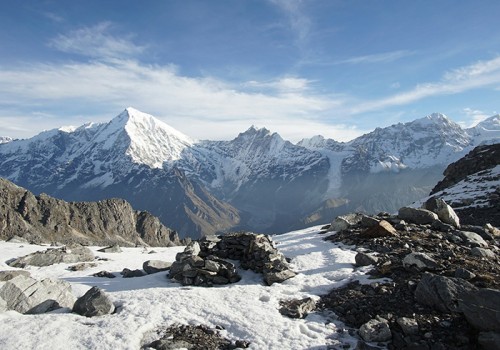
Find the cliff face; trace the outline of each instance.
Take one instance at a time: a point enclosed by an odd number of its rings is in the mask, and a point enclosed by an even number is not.
[[[43,243],[57,242],[65,244],[73,242],[96,245],[119,244],[125,246],[145,245],[156,246],[168,246],[179,245],[180,241],[177,233],[161,224],[159,219],[148,213],[134,210],[127,201],[120,199],[111,199],[95,202],[66,202],[43,194],[36,196],[25,189],[17,186],[7,180],[0,178],[0,239],[8,239],[16,235],[37,243]]]

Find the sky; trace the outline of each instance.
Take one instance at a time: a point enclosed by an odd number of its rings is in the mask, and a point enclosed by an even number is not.
[[[253,125],[267,128],[293,142],[318,134],[340,141],[347,141],[376,128],[413,120],[439,111],[466,128],[500,111],[497,102],[500,96],[500,28],[498,24],[500,0],[375,1],[355,0],[151,0],[147,1],[113,0],[66,1],[60,0],[0,1],[0,135],[26,139],[44,130],[70,125],[78,126],[88,122],[107,122],[130,106],[154,116],[195,139],[230,140]]]

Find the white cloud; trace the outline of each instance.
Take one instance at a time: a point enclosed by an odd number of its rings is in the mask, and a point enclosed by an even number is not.
[[[63,52],[82,55],[86,57],[101,58],[132,57],[143,52],[144,47],[136,45],[126,37],[117,37],[110,34],[112,24],[109,22],[103,22],[91,27],[84,27],[66,34],[60,34],[49,42],[50,46]]]
[[[272,90],[283,93],[292,92],[297,92],[309,90],[310,86],[313,81],[307,79],[296,77],[286,77],[275,80],[269,81],[250,81],[242,84],[243,87],[247,87],[255,90],[258,89],[268,90]]]
[[[229,83],[210,77],[188,77],[179,75],[174,66],[145,65],[133,60],[119,60],[115,59],[102,62],[76,63],[57,65],[44,64],[18,69],[0,69],[0,106],[18,106],[26,111],[35,110],[52,110],[55,118],[64,112],[70,115],[78,114],[82,105],[91,105],[94,110],[102,107],[103,111],[112,111],[117,115],[124,107],[131,106],[163,118],[166,122],[196,138],[230,138],[237,134],[236,126],[246,125],[245,129],[250,125],[295,125],[303,130],[301,137],[311,136],[303,125],[317,126],[319,118],[336,106],[341,105],[342,101],[326,95],[317,94],[307,89],[308,81],[297,77],[279,79],[271,83],[276,90],[269,92],[249,92]],[[16,137],[25,137],[30,135],[12,135]],[[7,115],[0,110],[0,116]],[[66,120],[64,124],[73,123]],[[77,120],[73,124],[81,124]]]
[[[310,18],[306,15],[302,6],[302,0],[270,0],[271,4],[272,3],[282,10],[288,18],[290,28],[295,33],[299,47],[303,45],[306,42],[311,30],[311,22]]]
[[[469,90],[488,86],[500,83],[500,57],[495,58],[487,61],[480,61],[471,65],[458,68],[445,73],[440,81],[420,84],[410,91],[403,92],[389,97],[374,101],[362,102],[351,110],[352,114],[362,113],[364,112],[378,110],[388,107],[407,104],[432,96],[460,93]]]
[[[463,127],[468,128],[476,126],[479,123],[483,121],[489,117],[490,115],[482,111],[473,109],[471,108],[464,108],[463,111],[466,114],[469,119],[467,122],[463,122],[459,123]]]

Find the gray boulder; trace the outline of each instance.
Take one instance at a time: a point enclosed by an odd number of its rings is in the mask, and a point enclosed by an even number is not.
[[[109,246],[99,249],[98,252],[109,253],[121,253],[122,251],[122,250],[119,245],[116,244],[114,245]]]
[[[431,211],[437,214],[439,219],[443,222],[450,225],[454,226],[456,228],[460,228],[460,222],[459,218],[453,209],[443,199],[439,198],[432,197],[424,203],[423,208]]]
[[[152,274],[157,273],[163,271],[169,270],[172,264],[173,263],[159,260],[148,260],[143,263],[143,270],[148,274]]]
[[[137,269],[133,270],[126,268],[124,268],[121,273],[121,274],[123,278],[127,278],[140,277],[145,276],[145,273],[141,270]]]
[[[43,266],[48,266],[59,263],[75,263],[95,260],[92,251],[88,248],[75,243],[61,248],[54,249],[53,247],[43,251],[36,252],[14,260],[14,261],[9,262],[9,266],[21,268],[29,265],[42,267]]]
[[[405,256],[403,260],[403,265],[405,268],[416,267],[419,271],[430,270],[435,270],[440,267],[437,262],[426,254],[418,252],[413,252]]]
[[[492,250],[483,248],[475,247],[471,249],[471,254],[474,256],[488,258],[493,259],[497,256],[496,255]]]
[[[100,289],[94,286],[75,302],[73,309],[73,312],[77,313],[83,316],[89,317],[100,316],[113,313],[115,309],[115,307],[113,303],[107,295]]]
[[[362,325],[359,329],[359,334],[364,341],[371,342],[383,342],[388,341],[392,338],[392,334],[387,320],[380,318],[376,319],[373,319],[369,321]]]
[[[408,207],[401,207],[398,212],[398,218],[416,224],[432,224],[434,221],[439,219],[437,214],[431,211],[425,209],[421,209]]]
[[[474,285],[462,279],[445,277],[428,273],[425,273],[418,284],[415,293],[415,300],[421,304],[426,305],[443,312],[460,312],[460,308],[458,302],[462,293],[478,289]]]
[[[10,280],[16,277],[17,276],[21,275],[29,277],[30,275],[31,274],[27,271],[23,270],[8,270],[6,271],[0,271],[0,282],[2,282]]]
[[[286,301],[280,301],[281,308],[280,309],[280,313],[288,317],[293,318],[304,318],[311,312],[316,308],[316,302],[311,298],[306,298],[302,299],[297,299]]]
[[[5,301],[9,310],[14,310],[20,313],[33,314],[37,314],[42,313],[63,307],[72,308],[76,299],[72,293],[71,286],[68,282],[60,280],[49,279],[49,278],[39,281],[30,277],[19,275],[5,283],[0,289],[0,298]]]
[[[338,215],[335,219],[331,224],[330,229],[330,231],[340,231],[348,229],[349,227],[357,224],[361,221],[362,217],[360,214],[353,213],[345,215],[339,216]]]
[[[12,243],[24,244],[28,244],[29,243],[27,239],[24,238],[17,235],[15,235],[8,239],[7,238],[7,242]]]
[[[365,253],[359,252],[358,252],[355,257],[355,265],[358,266],[368,266],[377,263],[378,259],[377,257]]]
[[[403,317],[399,317],[396,321],[403,331],[404,335],[410,335],[418,333],[419,329],[419,326],[416,319],[412,318]]]
[[[472,247],[488,247],[488,243],[478,234],[474,232],[466,231],[458,231],[458,235],[464,240],[466,244]]]
[[[462,294],[459,303],[460,308],[469,323],[475,328],[481,331],[493,331],[500,332],[500,291],[498,290],[485,288],[485,289],[467,291]]]
[[[455,272],[455,277],[467,280],[473,279],[477,275],[472,272],[466,269],[462,268],[458,268]]]
[[[284,270],[282,271],[281,271],[265,273],[264,278],[265,282],[270,286],[274,283],[280,283],[288,279],[292,278],[296,276],[296,273],[291,270]]]

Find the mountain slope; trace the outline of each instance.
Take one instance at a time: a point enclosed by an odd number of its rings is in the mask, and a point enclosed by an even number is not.
[[[162,225],[159,219],[146,212],[135,211],[128,202],[120,199],[110,199],[98,202],[78,202],[70,203],[56,199],[44,194],[36,197],[30,192],[0,177],[0,239],[7,239],[17,236],[39,243],[49,243],[58,242],[65,244],[76,242],[86,244],[103,245],[116,244],[131,246],[140,245],[163,246],[173,246],[181,243],[176,232]]]
[[[499,115],[489,118],[471,129],[463,129],[444,115],[438,113],[410,122],[377,129],[347,143],[341,143],[319,136],[303,140],[295,145],[266,129],[251,128],[229,141],[196,141],[147,114],[128,108],[108,123],[87,124],[77,128],[63,128],[44,132],[28,140],[15,140],[0,145],[0,175],[36,193],[44,192],[66,200],[98,200],[111,197],[125,198],[137,208],[149,211],[185,236],[195,236],[236,229],[244,229],[272,233],[330,221],[333,216],[353,211],[372,213],[383,211],[391,212],[428,194],[450,162],[457,160],[477,145],[491,143],[500,140]]]

